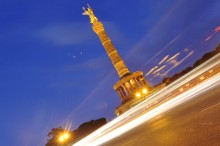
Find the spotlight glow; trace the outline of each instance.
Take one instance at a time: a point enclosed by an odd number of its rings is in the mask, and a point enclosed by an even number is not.
[[[140,97],[142,95],[139,93],[140,92],[136,93],[136,97]]]
[[[147,89],[143,89],[142,92],[145,94],[148,92]]]

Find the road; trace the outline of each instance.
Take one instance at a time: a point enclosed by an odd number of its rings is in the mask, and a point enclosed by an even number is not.
[[[217,140],[212,139],[220,139],[219,135],[216,136],[216,131],[220,131],[219,125],[216,124],[220,122],[219,118],[220,94],[220,53],[211,59],[164,88],[147,98],[142,102],[105,125],[73,145],[76,146],[80,146],[113,145],[127,145],[139,145],[143,146],[148,145],[152,146],[163,145],[193,145],[197,142],[202,142],[197,145],[210,145],[207,143],[203,143],[203,141],[209,142],[213,142],[213,146]],[[216,110],[217,111],[210,112],[212,110]],[[207,110],[210,113],[206,114]]]
[[[156,117],[125,133],[121,136],[115,138],[107,143],[103,144],[105,146],[148,146],[177,146],[175,145],[184,146],[220,146],[220,84],[198,96],[200,98],[194,98],[188,101],[184,104],[182,104],[167,112],[159,115]]]

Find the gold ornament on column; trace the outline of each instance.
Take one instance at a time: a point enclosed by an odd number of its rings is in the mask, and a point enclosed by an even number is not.
[[[131,73],[126,66],[120,55],[118,53],[116,49],[105,31],[103,25],[94,14],[93,11],[89,5],[87,9],[83,7],[84,12],[83,15],[88,15],[90,19],[90,22],[94,31],[98,36],[108,55],[120,78],[121,79],[117,82],[116,82],[113,88],[117,92],[120,97],[122,104],[116,108],[115,112],[118,116],[119,115],[131,108],[131,107],[135,105],[146,98],[147,94],[149,95],[151,88],[145,79],[143,75],[143,72],[139,71]]]
[[[118,53],[116,49],[105,31],[103,25],[94,14],[92,9],[88,4],[88,8],[87,9],[83,7],[84,12],[83,15],[88,15],[90,19],[90,23],[92,23],[92,27],[94,31],[98,36],[108,55],[119,76],[121,78],[128,74],[130,74],[130,72],[126,66],[120,55]]]

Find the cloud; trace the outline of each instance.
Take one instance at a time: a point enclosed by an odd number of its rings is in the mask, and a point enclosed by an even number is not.
[[[111,64],[109,59],[105,56],[106,57],[101,57],[93,58],[89,60],[87,60],[84,62],[74,65],[69,65],[64,67],[64,71],[69,71],[84,70],[99,69],[105,70],[104,69],[104,68],[109,67]]]
[[[98,103],[95,108],[97,110],[102,110],[107,108],[108,106],[109,105],[105,102],[101,102],[103,103]]]
[[[207,26],[207,23],[213,22],[213,20],[219,20],[220,8],[220,1],[216,0],[215,0],[210,4],[212,4],[212,8],[208,11],[205,11],[204,15],[200,18],[200,22],[202,23],[198,23],[199,26],[203,26],[203,28],[206,24]]]
[[[208,24],[213,24],[219,21],[218,17],[219,17],[220,6],[218,1],[214,0],[212,3],[208,3],[204,0],[200,2],[201,7],[198,7],[198,3],[189,1],[180,0],[173,3],[171,8],[166,11],[160,18],[159,21],[154,23],[151,29],[150,27],[143,37],[131,50],[128,54],[126,58],[130,58],[133,54],[140,55],[146,52],[150,52],[149,53],[147,61],[139,68],[144,68],[147,66],[151,66],[152,62],[156,61],[158,57],[164,55],[165,51],[173,51],[179,48],[188,47],[190,42],[190,48],[194,47],[194,45],[198,45],[198,42],[201,41],[201,37],[205,32],[209,26]],[[188,7],[190,9],[184,9],[184,7]],[[148,50],[153,49],[150,51]],[[199,9],[194,9],[197,8]]]
[[[120,29],[120,27],[118,27],[118,25],[112,22],[108,21],[103,21],[103,23],[105,30],[112,41],[114,43],[117,45],[119,45],[123,46],[127,45],[132,41],[124,35]],[[117,49],[117,46],[116,47]]]
[[[91,27],[89,23],[59,23],[61,24],[56,24],[50,25],[46,27],[42,28],[38,30],[34,33],[34,36],[42,39],[48,42],[58,45],[71,45],[80,44],[90,40],[94,39],[94,35],[91,29]]]
[[[34,36],[48,42],[52,43],[56,45],[73,45],[82,44],[86,42],[95,42],[94,40],[98,38],[92,29],[92,25],[89,22],[87,23],[71,22],[73,23],[61,23],[49,25],[45,27],[41,28],[40,28],[34,32]],[[108,21],[104,21],[103,23],[106,30],[110,37],[114,38],[114,42],[118,43],[125,42],[126,42],[125,36],[121,33],[119,28],[118,28],[116,24],[113,23]]]
[[[107,57],[96,57],[98,58],[94,58],[81,63],[67,65],[61,68],[61,72],[60,74],[64,75],[65,73],[65,77],[63,77],[60,79],[58,78],[55,82],[48,85],[47,88],[73,88],[77,87],[77,88],[81,88],[82,86],[78,87],[82,84],[82,82],[87,82],[87,87],[91,85],[95,82],[97,82],[103,77],[110,71],[114,71],[113,68],[113,67],[110,61]]]
[[[182,51],[187,52],[190,50],[187,48],[186,48]]]

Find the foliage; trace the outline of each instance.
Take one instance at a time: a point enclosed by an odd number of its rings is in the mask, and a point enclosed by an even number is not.
[[[59,127],[57,128],[50,129],[52,130],[48,133],[48,137],[50,138],[45,146],[65,146],[70,145],[70,144],[72,141],[73,134],[70,132],[70,137],[68,138],[69,139],[63,142],[59,142],[59,137],[66,132],[67,132],[66,130],[61,127]]]
[[[171,77],[167,77],[163,79],[162,83],[166,83],[167,85],[171,83],[182,76],[189,72],[203,63],[212,57],[219,53],[220,53],[220,44],[219,44],[214,51],[210,52],[207,53],[202,56],[202,58],[201,58],[194,63],[192,67],[188,67],[180,72],[175,74]]]
[[[70,136],[67,141],[61,143],[59,140],[60,135],[68,131],[66,131],[66,130],[61,127],[50,129],[52,130],[48,133],[48,137],[50,138],[45,146],[69,146],[73,144],[94,131],[102,126],[107,123],[105,118],[99,118],[101,119],[93,120],[86,122],[80,125],[78,129],[74,130],[69,132]]]

